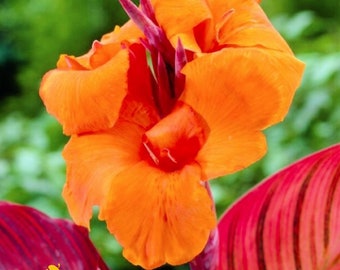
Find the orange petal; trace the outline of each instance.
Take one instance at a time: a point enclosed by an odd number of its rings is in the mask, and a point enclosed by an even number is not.
[[[180,171],[167,173],[151,166],[146,162],[141,162],[117,175],[113,182],[104,208],[101,209],[101,218],[105,219],[110,231],[122,245],[124,249],[123,254],[130,262],[148,269],[155,268],[167,263],[175,265],[186,263],[194,258],[204,248],[210,232],[214,227],[216,222],[212,209],[212,202],[206,189],[201,185],[200,180],[201,175],[199,166],[194,164],[186,166]]]
[[[207,120],[209,125],[216,121],[213,119],[218,119],[226,113],[219,113],[230,109],[225,103],[231,104],[238,109],[238,115],[242,115],[247,119],[247,125],[251,125],[259,130],[263,129],[282,120],[286,115],[296,90],[300,83],[304,68],[304,64],[292,56],[279,52],[253,48],[228,48],[218,52],[204,55],[190,62],[184,67],[183,72],[186,77],[186,85],[181,100],[190,105]]]
[[[232,0],[228,1],[222,0],[206,0],[208,6],[211,13],[211,18],[200,25],[195,30],[196,38],[203,52],[214,51],[226,46],[233,47],[262,47],[291,53],[290,48],[279,34],[274,28],[257,2],[260,1],[248,0]]]
[[[92,207],[95,205],[101,205],[105,197],[113,179],[117,174],[126,168],[138,162],[139,158],[139,151],[141,136],[143,130],[135,125],[124,123],[119,124],[110,132],[79,136],[72,136],[63,153],[67,166],[67,181],[64,187],[63,196],[67,204],[72,219],[78,224],[89,228],[89,221],[92,215]]]
[[[246,0],[242,1],[236,0],[226,1],[218,0],[219,4],[223,5],[227,5],[226,10],[234,9],[235,10],[225,22],[224,24],[220,25],[220,30],[216,33],[219,44],[231,46],[235,45],[245,47],[261,47],[291,53],[289,46],[271,24],[266,15],[256,1],[252,0]],[[223,14],[221,14],[221,10],[218,6],[214,11],[215,19],[216,17],[221,21]]]
[[[294,93],[300,82],[303,69],[303,64],[291,56],[286,54],[253,48],[247,49],[225,49],[217,53],[202,56],[189,63],[184,67],[183,72],[186,76],[186,84],[181,100],[188,104],[206,120],[211,132],[206,143],[200,152],[197,159],[204,168],[207,178],[210,178],[230,173],[249,165],[261,157],[264,153],[266,148],[264,138],[260,131],[269,126],[282,120],[288,111]]]
[[[128,50],[120,50],[112,59],[101,66],[93,70],[64,70],[56,69],[49,72],[43,78],[40,89],[40,95],[46,107],[48,112],[55,116],[63,126],[65,134],[73,134],[97,130],[112,127],[118,117],[118,113],[123,99],[126,95],[127,89],[127,75],[129,64]]]
[[[167,36],[172,43],[173,46],[176,47],[178,42],[177,34],[186,33],[192,31],[194,27],[204,20],[210,17],[210,13],[204,1],[198,0],[175,1],[171,0],[151,0],[153,5],[156,19],[159,24],[166,33]]]
[[[87,63],[84,63],[76,57],[67,55],[66,54],[61,54],[57,63],[57,67],[58,69],[67,70],[87,70],[88,68]],[[88,57],[81,56],[80,59],[86,59],[86,62],[88,62]]]
[[[129,45],[135,42],[138,43],[143,36],[142,31],[130,20],[121,27],[115,26],[113,31],[102,36],[100,41],[94,41],[91,49],[85,54],[78,57],[63,55],[62,54],[57,64],[57,69],[72,69],[76,70],[85,69],[91,69],[99,66],[106,62],[111,58],[121,49],[122,45]]]
[[[94,41],[92,45],[92,53],[90,57],[89,58],[89,63],[91,67],[91,69],[94,69],[99,67],[103,65],[111,59],[114,58],[117,53],[121,50],[121,46],[119,43],[115,43],[103,44],[97,41]]]
[[[177,46],[178,42],[180,39],[183,46],[185,49],[190,51],[200,53],[201,51],[201,47],[200,49],[198,42],[197,44],[196,38],[192,30],[188,30],[190,31],[180,33],[170,38],[170,43],[175,47]]]
[[[135,101],[125,99],[122,108],[122,112],[124,118],[119,119],[114,127],[106,132],[77,136],[72,136],[69,142],[66,146],[63,152],[67,167],[67,181],[64,187],[63,196],[66,202],[72,218],[77,224],[88,227],[90,219],[92,215],[92,207],[95,205],[101,205],[106,196],[112,181],[118,173],[141,160],[140,151],[142,143],[142,136],[145,131],[145,127],[149,127],[157,121],[157,116],[153,109]]]
[[[113,31],[102,36],[101,41],[101,43],[105,44],[112,43],[117,43],[128,42],[130,43],[139,42],[140,38],[144,37],[144,34],[132,20],[127,21],[122,27],[117,26],[116,25]]]
[[[267,149],[265,136],[260,131],[248,130],[235,130],[240,129],[236,124],[233,126],[225,126],[225,129],[217,131],[211,133],[206,143],[198,154],[196,160],[201,166],[203,171],[204,179],[208,180],[241,170],[247,167],[265,155]]]

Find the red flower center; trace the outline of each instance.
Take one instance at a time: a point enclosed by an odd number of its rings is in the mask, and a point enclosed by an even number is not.
[[[164,118],[144,134],[142,146],[142,158],[154,166],[156,166],[165,171],[169,172],[179,170],[185,165],[193,162],[198,152],[205,142],[209,132],[209,129],[207,125],[200,115],[195,112],[191,107],[183,103],[179,103],[169,115]]]
[[[179,39],[176,49],[171,44],[162,28],[157,23],[153,9],[151,5],[150,1],[140,1],[141,8],[140,9],[135,6],[132,1],[126,0],[120,0],[121,4],[129,16],[145,35],[145,38],[140,41],[149,53],[151,60],[152,78],[152,95],[160,117],[164,117],[170,113],[183,90],[185,77],[181,72],[182,69],[187,62],[191,60],[192,55],[186,52]]]

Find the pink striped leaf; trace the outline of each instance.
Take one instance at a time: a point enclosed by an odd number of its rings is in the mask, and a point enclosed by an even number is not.
[[[299,161],[267,179],[254,188],[230,207],[221,219],[218,226],[219,234],[219,270],[290,270],[294,269],[315,270],[333,270],[340,269],[340,145],[335,145],[305,158]]]
[[[69,221],[64,219],[53,219],[38,211],[30,207],[4,202],[0,202],[0,269],[39,269],[43,270],[48,269],[66,269],[89,270],[108,270],[108,268],[89,239],[87,229],[76,225]]]

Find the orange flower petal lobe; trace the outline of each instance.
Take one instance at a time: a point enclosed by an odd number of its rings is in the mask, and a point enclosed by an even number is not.
[[[73,134],[104,129],[112,127],[118,117],[118,113],[123,99],[127,93],[127,74],[129,66],[129,54],[127,50],[121,50],[114,55],[111,59],[95,69],[89,70],[80,69],[73,58],[65,57],[63,62],[73,69],[64,70],[66,68],[52,70],[45,75],[42,81],[39,93],[49,113],[56,117],[59,122],[63,125],[64,133],[68,135]]]
[[[216,34],[216,38],[220,45],[229,46],[252,47],[266,48],[268,49],[281,51],[292,54],[288,45],[272,25],[258,3],[253,0],[239,1],[233,0],[228,2],[222,1],[216,1],[223,3],[220,5],[226,5],[226,12],[233,10],[232,14],[228,16],[228,19],[224,21],[223,18],[225,14],[219,14],[221,10],[215,9],[215,15],[220,17],[219,21],[220,25]]]
[[[193,28],[194,38],[202,52],[214,52],[226,47],[253,47],[264,48],[290,53],[292,53],[288,45],[280,35],[274,28],[261,8],[258,3],[260,1],[248,0],[241,1],[237,0],[226,1],[222,0],[206,0],[210,16],[199,24]],[[183,29],[183,34],[187,31]],[[195,52],[200,52],[196,50]]]
[[[77,136],[73,136],[63,151],[63,155],[66,161],[67,167],[67,181],[64,187],[63,196],[67,204],[72,219],[78,224],[89,228],[89,221],[92,215],[92,207],[96,205],[100,206],[106,195],[113,178],[121,171],[137,162],[140,159],[138,154],[142,129],[137,126],[129,124],[121,123],[116,126],[112,131],[90,135]],[[120,133],[124,133],[124,137],[120,136]]]
[[[165,32],[168,38],[171,42],[174,47],[177,45],[178,40],[182,35],[184,32],[186,37],[189,37],[193,31],[194,27],[211,16],[210,12],[205,2],[206,1],[196,0],[176,1],[168,0],[151,0],[157,21],[160,26]],[[192,46],[195,47],[194,43]],[[190,40],[188,39],[184,38],[186,40]]]
[[[145,133],[143,142],[145,158],[152,165],[169,172],[181,169],[184,165],[191,163],[202,146],[205,142],[209,132],[207,125],[200,115],[193,111],[191,107],[183,103],[179,103],[171,113]]]
[[[123,254],[130,262],[148,269],[152,269],[167,263],[177,265],[185,263],[193,259],[198,253],[202,251],[207,241],[210,232],[215,226],[215,218],[212,209],[212,202],[207,191],[200,183],[200,167],[194,164],[185,166],[181,170],[170,173],[165,172],[154,167],[143,161],[119,174],[113,181],[105,206],[100,213],[100,217],[106,221],[110,231],[124,247]]]
[[[87,70],[88,68],[83,65],[76,57],[72,56],[67,56],[69,55],[62,54],[59,59],[57,63],[57,64],[58,69],[69,70]]]
[[[102,36],[100,42],[103,44],[116,43],[120,44],[120,43],[128,41],[130,43],[137,43],[141,40],[140,39],[144,37],[143,33],[138,27],[132,20],[127,21],[124,25],[120,27],[116,25],[113,31]]]
[[[63,155],[67,165],[67,181],[64,187],[63,196],[67,204],[70,213],[74,221],[78,224],[88,227],[90,219],[92,215],[92,208],[95,204],[101,206],[106,196],[112,181],[117,174],[141,160],[140,152],[140,148],[142,144],[142,139],[145,129],[153,125],[158,120],[157,115],[153,108],[139,102],[129,99],[125,99],[122,108],[122,114],[124,117],[119,119],[113,128],[104,132],[89,134],[79,136],[73,135],[63,151]]]
[[[103,65],[112,59],[122,48],[121,49],[121,44],[117,43],[102,44],[102,43],[98,41],[94,41],[92,45],[93,54],[89,57],[89,62],[91,66],[92,70],[99,67]]]
[[[196,160],[202,165],[208,179],[234,172],[247,166],[261,157],[266,152],[265,138],[260,132],[265,128],[283,119],[287,112],[296,89],[300,82],[303,69],[303,64],[290,55],[278,52],[271,52],[255,48],[225,49],[217,53],[208,54],[194,60],[186,65],[183,70],[186,77],[185,89],[180,99],[189,105],[204,118],[210,129],[210,133]]]

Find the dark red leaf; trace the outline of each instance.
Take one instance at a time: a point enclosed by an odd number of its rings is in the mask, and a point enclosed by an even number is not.
[[[38,211],[30,207],[4,202],[0,202],[0,237],[1,241],[0,248],[0,269],[21,269],[38,269],[45,270],[50,265],[54,265],[57,267],[60,263],[60,269],[95,270],[107,270],[108,268],[89,239],[87,229],[76,225],[69,221],[64,219],[53,219]]]
[[[301,160],[269,178],[261,183],[245,195],[230,208],[221,219],[219,224],[220,246],[220,269],[237,270],[253,270],[262,269],[273,270],[312,269],[323,270],[340,269],[340,145],[336,145]]]

